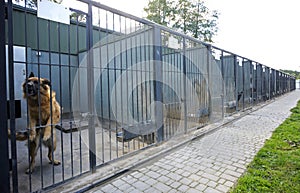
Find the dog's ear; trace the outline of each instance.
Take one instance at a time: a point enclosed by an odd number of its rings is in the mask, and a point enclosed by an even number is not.
[[[34,73],[32,71],[29,76],[29,78],[34,77],[35,77]]]
[[[42,85],[43,84],[50,86],[51,86],[51,84],[50,80],[44,78],[42,81]]]

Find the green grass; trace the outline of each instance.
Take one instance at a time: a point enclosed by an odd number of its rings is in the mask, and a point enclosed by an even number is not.
[[[291,109],[292,114],[274,131],[272,137],[268,140],[266,142],[263,148],[261,149],[247,168],[247,172],[240,178],[236,186],[230,191],[233,193],[249,192],[262,193],[272,192],[277,193],[300,193],[300,102],[299,100],[297,106]]]

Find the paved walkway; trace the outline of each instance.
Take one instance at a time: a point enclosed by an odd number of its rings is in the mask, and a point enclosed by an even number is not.
[[[252,160],[259,149],[263,146],[266,139],[270,138],[272,131],[290,115],[290,109],[295,106],[300,97],[300,91],[296,91],[288,94],[278,99],[274,102],[231,123],[213,132],[195,140],[163,157],[153,161],[146,165],[141,166],[134,171],[125,174],[89,191],[97,193],[104,192],[147,192],[151,193],[162,192],[205,192],[213,193],[228,192],[242,174],[246,171],[246,167]]]

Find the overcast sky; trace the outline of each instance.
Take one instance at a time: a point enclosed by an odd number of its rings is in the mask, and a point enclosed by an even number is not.
[[[219,26],[219,31],[214,40],[214,45],[256,61],[276,69],[288,69],[300,71],[300,61],[297,57],[300,53],[300,1],[298,0],[211,0],[204,0],[208,8],[220,11]],[[97,0],[101,3],[132,14],[141,17],[147,16],[143,11],[149,0]]]

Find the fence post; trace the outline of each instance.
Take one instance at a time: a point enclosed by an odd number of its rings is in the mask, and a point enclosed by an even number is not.
[[[11,0],[9,0],[7,4],[7,28],[8,26],[7,33],[8,38],[7,42],[8,46],[7,51],[8,71],[9,93],[9,116],[10,121],[9,121],[11,133],[10,141],[11,147],[11,152],[12,178],[12,182],[13,192],[18,192],[18,183],[17,162],[17,152],[16,137],[15,132],[16,134],[16,130],[15,109],[15,94],[14,89],[15,91],[14,84],[14,64],[13,33],[13,4]]]
[[[258,76],[259,78],[258,74],[259,64],[256,62],[255,66],[256,64],[256,103],[254,104],[258,104],[259,102],[259,96],[258,93],[259,95],[258,91],[259,93],[259,88],[258,87],[259,83]]]
[[[222,83],[222,92],[221,96],[222,110],[222,119],[224,119],[224,109],[225,107],[224,108],[225,103],[224,105],[225,101],[224,102],[225,98],[225,84],[224,69],[224,64],[223,60],[224,54],[223,50],[221,50],[221,67]]]
[[[263,86],[264,88],[264,77],[263,66],[260,64],[259,63],[260,69],[260,91],[261,101],[265,100],[263,98],[264,90]]]
[[[270,69],[270,67],[267,67],[268,71],[267,75],[268,73],[268,96],[269,94],[268,98],[270,101],[271,97],[271,82],[270,84],[271,80]]]
[[[1,110],[0,115],[0,151],[2,152],[2,156],[0,156],[0,179],[1,183],[0,188],[0,192],[10,192],[9,175],[10,177],[9,170],[9,159],[8,144],[7,121],[7,96],[6,89],[7,91],[6,81],[7,83],[6,76],[6,65],[5,42],[5,2],[4,0],[0,0],[0,26],[2,26],[0,29],[0,79],[1,87],[3,90],[0,94],[0,106]]]
[[[238,79],[238,68],[237,57],[238,56],[234,55],[234,75],[235,87],[235,91],[236,107],[236,111],[240,110],[239,109],[238,93],[238,82],[239,84]]]
[[[244,111],[245,107],[245,93],[246,95],[245,88],[245,61],[243,57],[242,62],[242,85],[243,83],[242,88],[242,93],[243,91],[242,96],[242,101],[243,99],[242,104],[242,108]]]
[[[87,55],[88,53],[87,62],[87,72],[88,102],[88,107],[90,115],[89,118],[89,152],[90,168],[93,173],[96,171],[96,150],[95,129],[95,123],[94,102],[94,74],[93,53],[93,33],[92,12],[92,5],[90,2],[88,5],[87,34]]]
[[[251,94],[250,105],[253,106],[254,100],[254,71],[253,62],[251,61],[249,61],[250,67],[250,75],[252,76],[250,76]]]
[[[184,73],[183,82],[183,93],[184,91],[183,95],[184,99],[183,98],[184,108],[184,133],[187,133],[187,92],[186,94],[187,90],[186,91],[187,83],[187,77],[186,56],[186,39],[187,38],[183,37],[183,75]]]
[[[154,81],[153,83],[154,89],[155,115],[155,126],[157,130],[157,134],[156,139],[157,142],[162,142],[164,139],[164,128],[163,115],[164,117],[163,108],[163,95],[162,91],[163,87],[162,81],[163,77],[162,58],[162,49],[161,34],[161,30],[158,26],[154,26],[153,40],[154,42],[153,48],[153,52],[154,56],[153,55],[154,61]]]
[[[273,73],[274,71],[274,97],[278,96],[277,95],[277,72],[274,68]]]
[[[213,100],[212,95],[212,87],[210,78],[212,77],[211,70],[210,72],[211,66],[211,61],[210,57],[211,49],[212,51],[211,45],[207,45],[207,77],[208,93],[208,97],[209,97],[208,101],[209,105],[208,103],[209,116],[208,114],[209,118],[209,122],[211,120],[212,110],[213,109],[212,106],[213,102],[211,101]]]

